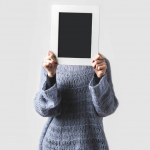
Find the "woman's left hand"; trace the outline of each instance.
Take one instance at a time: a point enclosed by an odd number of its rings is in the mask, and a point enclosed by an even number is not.
[[[100,78],[106,73],[107,65],[103,56],[99,53],[97,53],[99,54],[95,56],[92,62],[92,65],[96,74],[98,78]]]

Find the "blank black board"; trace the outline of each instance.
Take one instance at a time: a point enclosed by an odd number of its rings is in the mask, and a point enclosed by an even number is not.
[[[59,27],[58,36],[58,57],[62,57],[79,58],[91,58],[91,52],[92,26],[92,13],[81,13],[63,12],[59,12],[59,24],[58,29]]]

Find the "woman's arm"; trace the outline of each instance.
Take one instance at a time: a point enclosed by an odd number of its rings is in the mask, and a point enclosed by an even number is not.
[[[39,89],[35,96],[34,100],[34,104],[36,112],[39,114],[44,117],[49,117],[59,115],[61,112],[61,96],[57,88],[56,75],[53,77],[49,78],[45,69],[42,66],[40,80],[40,84]]]
[[[89,84],[89,89],[91,93],[93,104],[98,115],[103,117],[107,116],[111,114],[115,111],[119,104],[117,98],[116,98],[113,86],[111,74],[111,69],[109,61],[105,57],[105,60],[107,64],[107,69],[105,74],[98,80],[95,73],[92,79]]]

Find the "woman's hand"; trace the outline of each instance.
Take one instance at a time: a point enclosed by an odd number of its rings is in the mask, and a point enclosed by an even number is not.
[[[97,53],[99,54],[95,56],[92,62],[92,65],[96,74],[98,78],[100,78],[106,73],[107,65],[103,56],[99,53]]]
[[[48,51],[48,55],[44,58],[43,65],[42,65],[46,70],[48,74],[49,77],[53,77],[56,73],[56,71],[58,63],[56,57],[56,56],[52,51]]]

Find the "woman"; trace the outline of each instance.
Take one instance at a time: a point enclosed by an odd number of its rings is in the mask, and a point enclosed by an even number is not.
[[[55,55],[52,51],[49,51],[43,62],[41,74],[40,86],[39,90],[36,94],[34,101],[35,109],[40,115],[44,117],[48,117],[47,123],[45,125],[41,135],[39,147],[40,150],[108,150],[109,148],[106,137],[104,132],[103,123],[103,118],[111,114],[115,111],[118,106],[118,101],[115,95],[111,78],[111,71],[109,61],[101,54],[96,55],[92,62],[91,61],[91,66],[65,65],[58,64],[57,59]]]

